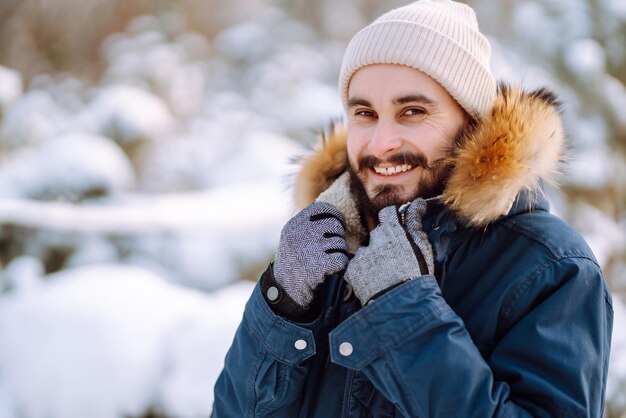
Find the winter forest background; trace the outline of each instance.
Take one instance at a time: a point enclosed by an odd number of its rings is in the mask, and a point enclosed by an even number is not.
[[[292,212],[290,185],[294,166],[291,159],[316,144],[316,134],[343,112],[335,86],[344,47],[352,34],[384,11],[407,2],[394,0],[0,0],[0,363],[0,418],[206,417],[211,410],[213,386],[253,283],[273,255],[281,228]],[[626,0],[476,0],[467,2],[476,9],[482,30],[490,36],[494,52],[492,67],[499,78],[531,88],[547,85],[562,98],[570,148],[560,190],[549,192],[554,210],[581,231],[595,251],[614,293],[615,325],[606,417],[626,417],[626,259]]]

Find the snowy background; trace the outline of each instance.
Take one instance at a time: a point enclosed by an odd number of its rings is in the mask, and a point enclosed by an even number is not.
[[[382,12],[406,2],[386,0],[302,1],[280,0],[135,0],[4,0],[0,1],[0,343],[0,418],[207,417],[212,406],[212,388],[254,282],[273,256],[281,227],[291,214],[292,159],[316,144],[316,134],[342,113],[336,85],[341,57],[351,35]],[[626,287],[626,7],[624,0],[563,0],[501,1],[477,0],[469,2],[477,11],[481,28],[490,36],[494,51],[492,66],[498,78],[529,87],[548,86],[561,97],[570,145],[566,174],[560,179],[561,191],[550,193],[555,211],[583,233],[595,251],[614,293],[615,325],[606,418],[626,417],[626,309],[622,302]]]

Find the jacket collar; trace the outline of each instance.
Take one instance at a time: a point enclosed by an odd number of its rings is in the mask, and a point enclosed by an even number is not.
[[[435,233],[435,231],[448,232],[459,229],[470,228],[473,226],[468,221],[458,217],[450,208],[444,205],[439,197],[427,200],[427,208],[423,220],[424,227],[427,231]],[[508,213],[500,216],[492,222],[494,222],[533,210],[546,211],[550,211],[550,204],[543,192],[543,186],[540,193],[533,195],[527,190],[520,191],[516,197]]]

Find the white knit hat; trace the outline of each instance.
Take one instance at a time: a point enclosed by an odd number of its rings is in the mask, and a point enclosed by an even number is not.
[[[489,68],[489,62],[491,49],[488,40],[479,32],[478,25],[474,11],[467,5],[449,0],[419,0],[408,5],[387,12],[355,35],[349,43],[344,56],[339,82],[340,93],[345,107],[347,108],[348,88],[354,73],[361,68],[373,64],[400,64],[415,68],[427,74],[440,83],[473,118],[484,114],[491,108],[496,95],[496,84]]]

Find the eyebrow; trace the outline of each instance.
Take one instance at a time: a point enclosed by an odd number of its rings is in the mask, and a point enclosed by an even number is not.
[[[372,106],[369,101],[366,100],[362,98],[355,97],[348,99],[348,108],[350,108],[358,106],[372,107]]]
[[[414,103],[412,102],[423,103],[429,105],[431,105],[435,103],[435,101],[424,95],[420,94],[415,94],[417,95],[413,95],[403,96],[393,100],[393,103],[397,105],[401,104]]]
[[[427,105],[431,105],[435,104],[435,101],[424,95],[420,94],[415,94],[413,95],[402,96],[393,100],[393,105],[400,105],[410,103],[422,103]],[[371,103],[367,100],[362,98],[357,97],[349,98],[348,104],[348,108],[359,106],[372,107]]]

